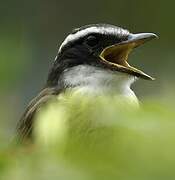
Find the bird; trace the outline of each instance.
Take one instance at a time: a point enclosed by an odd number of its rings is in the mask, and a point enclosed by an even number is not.
[[[106,24],[90,24],[74,29],[65,39],[60,46],[55,59],[49,71],[47,80],[42,90],[29,104],[17,125],[17,131],[20,139],[24,140],[32,138],[33,128],[36,114],[41,107],[48,103],[51,98],[55,99],[62,94],[62,95],[68,91],[72,90],[80,93],[85,96],[87,95],[96,96],[102,96],[107,94],[111,96],[126,97],[130,100],[131,98],[138,105],[138,100],[134,92],[130,87],[137,79],[155,80],[153,77],[138,69],[132,66],[128,62],[128,56],[133,50],[148,41],[159,37],[153,33],[132,33],[125,29],[114,25]]]

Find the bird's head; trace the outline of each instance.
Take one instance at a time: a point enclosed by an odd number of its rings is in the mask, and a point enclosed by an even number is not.
[[[157,38],[156,34],[150,33],[143,33],[135,34],[131,33],[127,30],[112,25],[104,24],[92,24],[94,25],[89,25],[76,29],[70,34],[68,35],[60,47],[57,56],[49,74],[48,80],[47,82],[48,86],[54,86],[58,84],[58,81],[62,82],[65,74],[71,78],[68,78],[72,85],[77,84],[85,83],[91,81],[97,82],[97,79],[101,76],[108,78],[108,74],[124,75],[130,77],[135,77],[152,80],[153,78],[142,71],[136,68],[129,65],[128,61],[128,57],[132,50],[137,47],[152,39]]]

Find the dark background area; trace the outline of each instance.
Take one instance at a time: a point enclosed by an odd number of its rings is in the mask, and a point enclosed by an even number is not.
[[[13,1],[7,0],[5,1],[0,1],[0,91],[0,105],[1,123],[4,124],[4,131],[13,132],[14,127],[28,103],[40,90],[44,84],[48,74],[48,70],[56,55],[58,48],[66,36],[74,28],[84,25],[94,23],[108,23],[124,27],[128,29],[132,32],[154,32],[159,35],[160,39],[156,41],[153,41],[138,49],[131,55],[130,60],[131,64],[135,65],[156,78],[156,81],[152,82],[143,80],[139,80],[133,87],[141,100],[149,98],[165,98],[174,93],[175,67],[174,34],[175,30],[174,13],[175,1],[171,0],[163,1],[165,0],[153,1],[149,0],[145,1],[137,0],[104,0],[72,1],[68,0],[60,1],[56,0],[50,1],[46,0],[38,1],[34,0],[26,1]]]

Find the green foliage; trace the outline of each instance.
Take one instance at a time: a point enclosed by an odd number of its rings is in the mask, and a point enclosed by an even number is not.
[[[144,102],[139,110],[132,104],[126,104],[125,100],[116,101],[108,97],[91,98],[89,97],[84,98],[78,95],[61,97],[58,102],[54,100],[40,110],[36,118],[35,131],[36,144],[17,147],[13,146],[1,151],[0,156],[0,175],[2,180],[19,179],[69,179],[73,180],[100,179],[142,180],[153,179],[175,179],[174,169],[175,163],[175,157],[174,153],[175,147],[175,135],[174,131],[175,127],[175,114],[173,104],[165,102],[152,101]]]

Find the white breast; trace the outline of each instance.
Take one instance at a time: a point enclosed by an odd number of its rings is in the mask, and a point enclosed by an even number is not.
[[[128,101],[132,102],[138,105],[138,101],[136,96],[134,92],[130,89],[131,84],[137,79],[135,77],[124,73],[118,72],[114,72],[110,70],[102,69],[97,67],[86,65],[80,65],[70,68],[71,69],[65,71],[63,77],[65,85],[69,87],[73,87],[73,90],[79,93],[81,93],[85,95],[99,96],[108,95],[112,96],[116,99],[117,98],[124,97],[122,98],[128,99]]]

